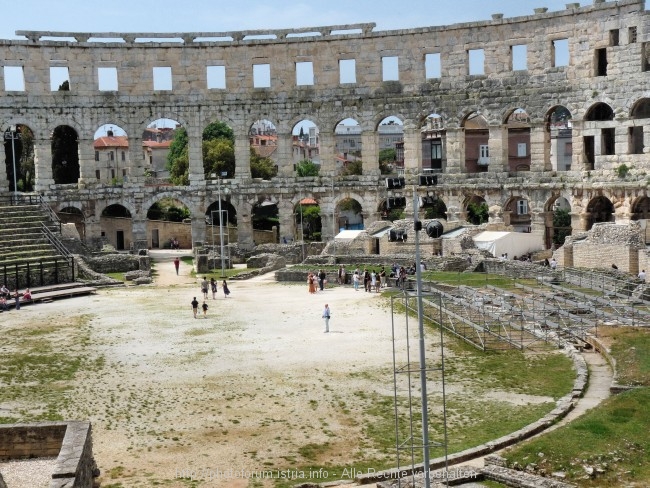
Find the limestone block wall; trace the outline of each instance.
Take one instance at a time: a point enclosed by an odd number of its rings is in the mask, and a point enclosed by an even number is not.
[[[413,195],[410,185],[422,168],[421,130],[429,113],[441,115],[445,167],[434,192],[455,218],[465,214],[472,197],[483,198],[491,209],[491,224],[502,224],[505,205],[513,198],[525,198],[536,212],[549,212],[558,196],[569,200],[574,230],[585,230],[600,217],[589,206],[598,197],[607,197],[614,206],[613,221],[630,221],[635,203],[647,196],[649,116],[633,115],[635,107],[647,100],[647,70],[643,63],[650,38],[649,17],[643,0],[597,1],[586,5],[570,4],[555,13],[531,8],[531,15],[509,19],[496,16],[487,21],[391,31],[375,31],[372,23],[271,31],[211,33],[72,33],[25,31],[26,40],[0,40],[0,67],[23,70],[25,90],[9,90],[0,79],[0,131],[19,123],[33,130],[35,145],[35,188],[58,210],[72,205],[83,213],[87,240],[97,240],[103,232],[112,231],[100,217],[103,209],[112,204],[124,205],[134,218],[125,231],[126,245],[147,246],[146,212],[162,196],[181,200],[192,212],[191,242],[206,242],[204,214],[221,195],[237,212],[238,244],[253,246],[252,207],[266,197],[280,208],[281,235],[294,235],[292,210],[301,194],[316,199],[329,219],[337,219],[337,206],[348,196],[360,202],[365,224],[377,220],[387,196],[377,162],[378,124],[391,114],[403,121],[405,165],[409,186],[403,196]],[[190,185],[178,187],[145,185],[145,162],[141,147],[144,128],[157,118],[173,118],[188,130]],[[216,182],[204,178],[201,156],[201,133],[208,124],[218,120],[228,123],[235,133],[236,172],[234,178],[218,189]],[[128,177],[121,188],[112,188],[94,176],[101,164],[94,161],[93,136],[98,127],[109,122],[126,130],[130,147],[124,169]],[[268,182],[251,179],[248,136],[251,125],[260,118],[272,121],[280,136],[279,176]],[[320,129],[321,176],[309,181],[294,176],[289,149],[292,127],[302,119],[312,120]],[[363,135],[363,176],[342,178],[336,175],[333,133],[338,122],[349,117],[356,119]],[[76,185],[54,184],[50,135],[60,124],[73,128],[78,134],[81,177]],[[531,172],[509,171],[507,119],[519,107],[529,115]],[[550,114],[561,105],[572,115],[570,171],[554,171],[551,159]],[[486,119],[490,151],[489,172],[473,174],[467,160],[466,119],[478,112]],[[50,69],[68,68],[71,91],[51,90]],[[639,155],[630,150],[629,129],[643,125],[646,142]],[[300,85],[296,77],[296,63],[313,63],[314,85]],[[398,57],[398,81],[382,80],[383,57]],[[269,65],[270,86],[255,86],[253,72],[259,65]],[[513,47],[526,46],[526,69],[513,70]],[[118,87],[100,91],[101,72],[114,69]],[[470,50],[484,50],[486,65],[470,73]],[[154,86],[154,68],[171,71],[171,87]],[[224,84],[213,87],[207,73],[213,67],[224,68]],[[426,71],[426,56],[440,56],[440,75]],[[342,83],[341,61],[354,63],[354,77]],[[568,65],[554,59],[560,41],[568,46]],[[0,150],[0,194],[10,188]],[[604,104],[612,110],[612,117],[593,117],[596,104]],[[615,133],[612,149],[602,145],[603,130]],[[602,49],[608,61],[605,73],[600,73],[597,58]],[[588,159],[585,137],[594,137],[593,162]],[[543,221],[532,221],[532,232],[548,232]],[[323,239],[333,238],[334,226],[325,221]],[[631,170],[622,177],[616,169],[625,164]]]
[[[600,243],[580,242],[573,243],[573,266],[583,268],[606,269],[612,269],[611,265],[615,264],[621,272],[638,274],[638,251],[618,243],[609,245]]]

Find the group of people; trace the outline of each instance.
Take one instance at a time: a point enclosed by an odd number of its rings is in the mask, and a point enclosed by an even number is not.
[[[327,282],[326,273],[323,269],[319,269],[317,273],[309,272],[307,277],[308,291],[311,294],[316,294],[317,290],[324,291],[324,288]]]
[[[6,286],[4,283],[0,289],[0,311],[8,311],[9,307],[9,300],[13,299],[15,304],[15,309],[20,311],[21,298],[23,302],[27,301],[31,301],[32,297],[30,290],[27,287],[24,292],[21,294],[17,288],[12,293]]]
[[[201,305],[201,309],[205,318],[207,318],[208,304],[207,306],[208,295],[210,291],[212,294],[212,299],[216,301],[216,296],[218,289],[217,283],[214,277],[211,278],[209,282],[205,276],[204,277],[200,284],[200,287],[203,298],[203,302]],[[199,302],[195,296],[191,302],[194,318],[197,318],[199,310]],[[230,291],[226,280],[224,279],[221,285],[224,294],[224,298],[228,298]]]

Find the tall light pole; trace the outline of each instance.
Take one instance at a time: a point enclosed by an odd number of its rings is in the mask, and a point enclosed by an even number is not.
[[[17,131],[17,126],[11,125],[8,132],[5,132],[5,139],[8,140],[10,139],[12,143],[13,174],[14,192],[14,199],[17,203],[18,192],[17,187],[16,157],[15,152],[15,140],[20,139],[20,135]]]
[[[224,253],[223,230],[223,219],[221,201],[221,178],[227,175],[227,172],[221,172],[221,173],[218,179],[218,196],[219,200],[218,203],[219,219],[220,241],[221,270],[222,271],[221,275],[222,279],[225,275],[225,257]]]

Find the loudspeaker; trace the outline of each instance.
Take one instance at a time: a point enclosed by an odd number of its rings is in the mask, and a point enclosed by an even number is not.
[[[438,179],[437,175],[420,175],[419,178],[419,185],[422,186],[436,186],[438,183]]]
[[[440,238],[444,231],[443,225],[437,220],[433,220],[427,224],[425,230],[428,236],[432,238]]]
[[[404,187],[405,185],[405,179],[403,178],[386,178],[385,182],[387,190],[388,189],[400,189]]]

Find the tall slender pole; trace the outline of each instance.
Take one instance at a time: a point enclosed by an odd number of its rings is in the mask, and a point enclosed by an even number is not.
[[[17,182],[16,161],[15,150],[15,143],[17,126],[10,126],[10,133],[12,145],[13,172],[14,194],[14,200],[17,202],[18,197]]]
[[[333,252],[335,257],[336,255],[336,240],[335,240],[337,233],[336,210],[335,200],[334,195],[334,178],[332,175],[331,188],[332,193],[333,217]]]
[[[221,176],[218,179],[218,194],[219,202],[218,200],[219,220],[220,242],[221,269],[221,277],[223,278],[225,275],[225,257],[224,253],[223,232],[223,220],[221,200]]]
[[[429,446],[428,423],[427,386],[425,348],[423,316],[422,281],[420,250],[419,239],[419,231],[416,226],[415,231],[416,280],[417,286],[416,290],[417,296],[418,325],[419,333],[419,357],[421,388],[422,430],[424,480],[426,488],[430,488],[430,469]],[[418,213],[419,205],[416,187],[414,185],[413,197],[414,222],[418,222]]]

